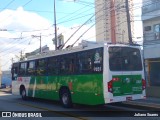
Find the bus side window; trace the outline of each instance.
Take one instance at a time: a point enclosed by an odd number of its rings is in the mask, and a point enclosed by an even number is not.
[[[11,72],[12,74],[12,80],[16,80],[16,79],[18,75],[18,64],[13,64]]]
[[[76,54],[75,53],[71,53],[70,55],[69,53],[67,57],[66,57],[67,71],[68,74],[74,74],[76,70]]]
[[[27,71],[27,75],[35,75],[35,61],[30,61],[28,62],[28,66],[27,69],[28,67]]]
[[[41,59],[37,61],[37,65],[36,74],[39,75],[45,75],[46,73],[46,59]]]
[[[58,65],[59,63],[58,62],[58,58],[56,57],[50,57],[52,58],[48,58],[48,60],[47,71],[48,75],[57,75],[59,70],[57,69],[59,69]]]
[[[69,73],[71,73],[71,74],[75,72],[75,59],[73,58],[71,58],[69,64]]]
[[[27,63],[25,62],[21,63],[20,64],[19,75],[23,76],[26,75],[27,67]]]
[[[60,62],[59,66],[59,70],[60,74],[66,74],[68,71],[67,67],[66,58],[65,56],[61,56],[59,60],[60,60],[59,64]]]
[[[78,61],[79,73],[85,73],[83,74],[88,73],[92,73],[93,69],[93,58],[92,51],[84,51],[86,52],[78,53]]]
[[[78,58],[77,56],[78,63],[77,61],[78,71],[76,72],[81,73],[82,73],[83,67],[83,59],[82,55],[83,57],[82,53],[78,53]]]

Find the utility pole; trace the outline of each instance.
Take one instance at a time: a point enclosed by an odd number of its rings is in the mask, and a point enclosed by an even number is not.
[[[116,27],[116,20],[115,16],[116,18],[115,11],[115,0],[111,0],[111,7],[110,5],[111,9],[110,15],[111,17],[111,42],[114,44],[116,44],[116,35],[115,31]]]
[[[55,42],[54,40],[55,46],[55,50],[57,50],[57,32],[56,19],[56,4],[55,0],[54,1],[54,21],[55,33]]]
[[[18,61],[23,61],[25,59],[25,55],[23,55],[23,51],[22,50],[18,53],[21,53],[19,55],[15,55],[16,58],[18,58]],[[12,58],[11,60],[13,65],[14,59]]]
[[[35,38],[39,37],[40,42],[40,46],[39,51],[40,49],[40,53],[42,53],[41,40],[41,33],[39,36],[35,35],[32,35],[33,38],[37,37]]]
[[[124,1],[126,2],[126,12],[127,18],[128,30],[129,44],[133,44],[132,38],[131,25],[130,17],[130,13],[129,10],[130,12],[129,8],[129,4],[128,0]]]

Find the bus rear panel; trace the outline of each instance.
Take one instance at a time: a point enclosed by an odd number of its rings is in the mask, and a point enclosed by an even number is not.
[[[105,99],[106,103],[133,100],[146,98],[145,92],[146,84],[145,80],[144,79],[144,73],[141,54],[140,49],[139,49],[135,47],[127,47],[113,46],[108,48],[108,55],[109,61],[108,59],[109,64],[108,69],[108,76],[104,78],[108,78],[107,81],[107,91],[108,91]]]

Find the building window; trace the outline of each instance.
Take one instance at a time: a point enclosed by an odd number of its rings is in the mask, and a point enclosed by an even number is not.
[[[155,39],[158,40],[160,39],[160,24],[158,24],[154,25],[154,27]]]
[[[156,25],[154,25],[154,31],[156,32],[160,32],[160,25],[158,24]]]
[[[144,30],[147,31],[151,31],[151,26],[148,26],[144,27]]]

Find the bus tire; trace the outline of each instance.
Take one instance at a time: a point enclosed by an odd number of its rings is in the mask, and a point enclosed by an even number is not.
[[[26,92],[25,88],[24,87],[21,91],[21,96],[23,100],[26,100],[27,99]]]
[[[69,89],[65,88],[62,88],[60,91],[60,101],[63,106],[63,107],[67,108],[71,108],[73,106],[71,98],[71,95]]]

